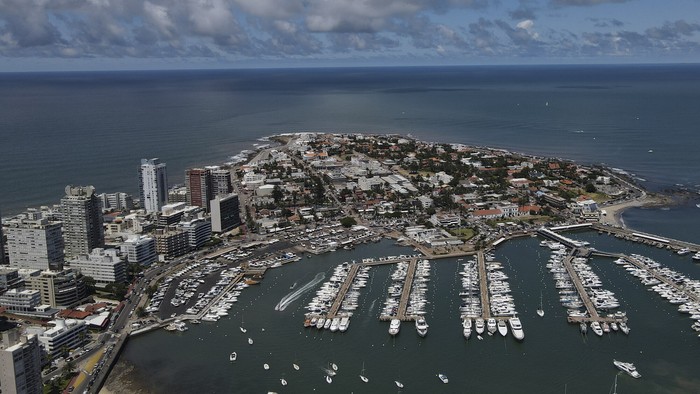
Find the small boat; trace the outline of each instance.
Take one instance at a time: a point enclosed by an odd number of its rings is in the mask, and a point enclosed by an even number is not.
[[[591,330],[592,329],[596,335],[601,336],[603,335],[603,331],[598,321],[594,321],[590,323]]]
[[[287,381],[283,378],[282,379],[281,377],[280,382],[283,386],[286,386],[287,385]]]
[[[293,364],[293,368],[298,371],[299,369],[300,371],[300,368],[298,364],[294,363]]]
[[[477,339],[479,340],[483,340],[483,337],[481,335],[477,335]]]
[[[629,328],[625,322],[620,322],[619,325],[620,330],[625,334],[629,334],[630,329]]]
[[[237,357],[237,353],[236,352],[232,352],[229,357],[229,360],[232,361],[236,361]]]
[[[446,375],[442,374],[439,374],[437,375],[442,382],[442,383],[447,384],[449,381]]]
[[[396,379],[395,383],[397,387],[402,388],[405,386],[399,381],[397,380]]]
[[[329,385],[330,384],[332,383],[332,379],[330,375],[326,375],[326,381]]]
[[[338,371],[338,366],[334,363],[332,363],[330,364],[332,369],[334,370],[332,371]]]
[[[247,331],[248,330],[243,327],[239,327],[239,328],[242,333],[246,333]]]
[[[263,367],[265,370],[269,370],[270,366],[268,365],[270,364],[264,363]]]
[[[580,330],[582,334],[586,334],[588,329],[588,327],[586,323],[585,322],[581,322],[580,325]]]
[[[542,293],[541,291],[540,298],[540,307],[536,312],[538,316],[543,317],[544,315],[544,313],[542,301]]]
[[[249,345],[253,345],[253,340],[252,338],[248,338],[248,341]]]
[[[424,317],[420,317],[416,320],[415,324],[416,330],[419,336],[424,337],[426,336],[428,331],[428,327],[429,327]]]
[[[507,334],[507,326],[505,321],[503,320],[498,320],[497,323],[497,329],[501,336],[502,335],[504,338]]]
[[[633,363],[624,362],[615,360],[613,360],[613,363],[617,368],[631,376],[635,378],[640,378],[641,374],[636,370],[636,368]]]
[[[361,380],[365,383],[366,383],[370,380],[365,376],[364,377],[365,370],[364,365],[364,361],[363,363],[361,372],[359,376]]]

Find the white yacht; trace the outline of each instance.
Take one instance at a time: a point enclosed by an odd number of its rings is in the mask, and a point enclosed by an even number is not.
[[[439,379],[443,382],[441,383],[447,384],[449,381],[446,375],[439,373],[441,374],[438,374]]]
[[[700,251],[696,253],[692,256],[692,259],[696,261],[700,261]]]
[[[332,383],[332,379],[331,376],[327,375],[326,374],[326,378],[325,378],[327,383],[330,384]]]
[[[345,316],[341,318],[338,329],[339,329],[340,332],[346,332],[349,326],[349,317]]]
[[[416,330],[419,336],[424,337],[426,336],[428,331],[428,327],[429,327],[424,317],[419,317],[415,322]]]
[[[679,255],[683,256],[691,253],[691,250],[687,248],[683,248],[677,251],[678,256]]]
[[[522,327],[521,320],[517,317],[511,317],[508,321],[512,331],[513,335],[517,340],[522,341],[524,338],[524,333]]]
[[[248,342],[250,346],[251,345],[253,344],[253,340],[252,338],[248,338]]]
[[[270,364],[264,363],[263,367],[265,370],[269,370],[270,366],[268,365]]]
[[[635,378],[640,378],[641,374],[636,370],[636,368],[633,363],[624,362],[615,360],[613,360],[613,364],[620,370],[625,372],[629,375]]]
[[[334,318],[333,318],[331,322],[330,329],[331,332],[335,332],[338,331],[339,326],[340,322],[340,318],[336,317]]]
[[[361,380],[365,383],[366,383],[370,380],[365,376],[364,375],[365,373],[364,362],[362,368],[360,375],[359,376]]]
[[[485,326],[483,318],[478,318],[476,319],[475,328],[475,329],[478,335],[482,334],[484,331]]]
[[[287,381],[283,378],[281,378],[280,381],[283,386],[286,386],[287,385]]]
[[[472,331],[472,320],[468,317],[463,320],[463,335],[465,339],[469,339],[471,335]]]
[[[401,321],[398,319],[392,319],[390,323],[389,332],[390,335],[394,336],[398,334],[400,329],[400,325]]]
[[[497,330],[497,324],[495,319],[493,318],[489,318],[487,322],[487,330],[489,334],[489,335],[493,335]]]
[[[237,357],[237,353],[236,352],[232,352],[229,357],[229,360],[232,361],[236,361]]]
[[[508,330],[507,331],[507,326],[505,320],[499,319],[497,322],[497,329],[500,335],[502,335],[504,338],[507,334]]]
[[[598,321],[594,321],[590,323],[590,327],[594,332],[596,335],[601,336],[603,335],[603,331]]]
[[[396,379],[395,383],[397,387],[402,388],[405,386],[399,381],[397,380]]]
[[[630,329],[629,328],[625,322],[620,322],[619,325],[620,330],[625,334],[629,334]]]

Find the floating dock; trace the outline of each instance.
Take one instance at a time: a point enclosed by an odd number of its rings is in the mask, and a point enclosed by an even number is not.
[[[402,292],[396,316],[381,315],[378,320],[385,321],[389,321],[393,319],[398,319],[404,321],[415,320],[415,316],[410,315],[406,315],[406,311],[416,269],[418,258],[413,257],[409,259],[403,259],[393,262],[395,263],[401,261],[408,261],[408,267],[406,277],[403,284]],[[384,260],[382,263],[386,263]]]
[[[356,276],[361,264],[351,264],[349,268],[348,273],[343,284],[340,288],[333,303],[326,316],[327,319],[331,319],[335,318],[342,303]]]

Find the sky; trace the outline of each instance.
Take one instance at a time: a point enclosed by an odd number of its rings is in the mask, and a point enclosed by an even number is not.
[[[700,0],[0,0],[0,72],[23,71],[289,67],[510,64],[700,63]]]

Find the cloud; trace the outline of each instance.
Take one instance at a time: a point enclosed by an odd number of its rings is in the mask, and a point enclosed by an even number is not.
[[[551,3],[556,6],[594,6],[602,4],[611,3],[623,3],[634,0],[551,0]]]

